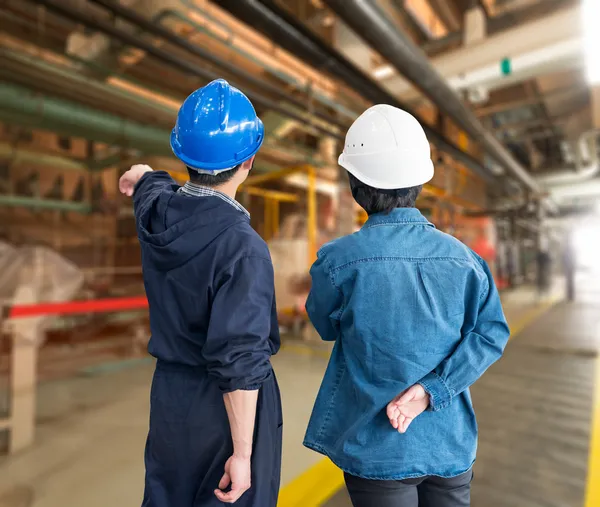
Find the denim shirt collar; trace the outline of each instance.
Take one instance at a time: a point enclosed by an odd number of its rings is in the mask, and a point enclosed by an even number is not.
[[[364,226],[365,227],[369,227],[387,224],[400,224],[423,225],[434,227],[434,225],[427,220],[417,208],[396,208],[388,214],[382,213],[378,213],[370,216]]]

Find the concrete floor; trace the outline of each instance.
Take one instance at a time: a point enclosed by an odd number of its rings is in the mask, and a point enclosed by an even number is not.
[[[511,342],[503,360],[493,367],[472,390],[480,424],[481,440],[473,492],[473,506],[480,507],[580,507],[585,483],[594,358],[600,338],[600,290],[590,289],[583,301],[573,305],[561,305],[541,318]],[[140,504],[143,484],[143,451],[148,419],[148,390],[153,365],[147,364],[107,374],[91,375],[44,383],[39,388],[39,419],[37,441],[33,448],[15,456],[0,458],[0,507],[78,507],[135,506]],[[327,348],[314,351],[290,345],[273,360],[284,399],[285,434],[282,482],[284,486],[320,460],[320,456],[303,448],[301,442],[313,401],[326,365]],[[520,291],[505,297],[505,310],[512,325],[536,308],[531,291]],[[340,492],[325,505],[329,507],[348,507],[350,503],[345,492]]]

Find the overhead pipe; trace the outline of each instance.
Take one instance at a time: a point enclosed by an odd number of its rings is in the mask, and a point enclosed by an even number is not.
[[[109,144],[120,145],[139,150],[149,155],[161,155],[170,154],[169,137],[164,130],[125,119],[121,117],[57,98],[46,97],[26,88],[5,83],[0,83],[0,117],[9,119],[14,123],[80,137]]]
[[[0,206],[13,207],[19,207],[35,209],[43,209],[82,213],[83,214],[91,213],[91,205],[84,203],[50,199],[44,199],[33,197],[26,197],[11,195],[0,195]]]
[[[500,165],[511,173],[529,190],[539,193],[541,189],[535,180],[512,156],[493,134],[487,131],[475,114],[464,105],[458,96],[432,67],[424,52],[396,28],[375,3],[358,0],[323,0],[329,7],[372,47],[388,60],[400,73],[404,75],[425,93],[436,105],[489,153]]]
[[[56,167],[64,170],[83,171],[87,170],[86,162],[60,156],[28,150],[24,148],[14,146],[8,143],[0,143],[0,159],[8,160],[13,164],[26,164]]]
[[[199,77],[207,81],[213,80],[216,75],[196,64],[177,56],[166,50],[156,47],[152,44],[132,34],[114,27],[113,25],[103,20],[92,17],[78,9],[64,5],[58,0],[29,0],[37,4],[43,5],[54,12],[92,29],[103,33],[127,45],[135,47],[185,73]],[[246,91],[246,94],[254,104],[268,110],[273,110],[310,127],[321,134],[341,140],[344,140],[343,136],[326,129],[312,122],[301,115],[284,108],[271,99],[253,91]]]
[[[137,27],[151,34],[162,38],[182,49],[199,57],[223,69],[237,78],[245,80],[262,91],[273,95],[284,102],[288,102],[296,107],[303,109],[309,108],[309,104],[292,96],[278,87],[267,82],[237,65],[230,63],[209,51],[179,36],[172,31],[161,25],[156,23],[133,10],[123,6],[111,0],[90,0],[103,7],[115,15],[127,21]],[[311,114],[326,122],[343,129],[347,128],[347,124],[318,111],[311,110]],[[220,76],[214,75],[215,79]]]
[[[161,24],[167,19],[172,17],[191,26],[197,31],[202,33],[213,40],[225,45],[238,55],[256,64],[288,85],[297,90],[306,92],[309,88],[292,76],[270,65],[263,59],[259,58],[254,54],[239,47],[233,42],[235,35],[229,26],[223,23],[191,0],[180,0],[187,8],[203,18],[217,25],[221,31],[216,31],[205,25],[200,24],[187,14],[174,9],[167,9],[163,11],[152,20]],[[311,98],[341,115],[352,120],[358,115],[352,110],[311,88]],[[225,31],[225,36],[220,34]]]
[[[331,74],[369,100],[376,103],[387,103],[403,109],[418,117],[407,105],[403,104],[391,94],[385,90],[339,52],[327,45],[289,14],[279,7],[271,0],[212,0],[212,2],[263,34],[294,55],[318,69]],[[496,182],[496,178],[473,157],[463,151],[450,140],[421,120],[423,126],[429,139],[442,151],[448,154],[488,182]],[[344,2],[339,2],[342,10]]]
[[[0,49],[0,56],[3,60],[3,65],[0,71],[0,76],[8,81],[16,81],[25,86],[32,86],[37,89],[43,84],[44,91],[49,90],[55,91],[60,95],[72,98],[77,93],[96,103],[108,102],[111,106],[122,114],[126,114],[169,125],[174,124],[177,107],[170,107],[144,98],[137,94],[122,89],[110,84],[86,77],[84,74],[66,66],[51,65],[45,60],[7,49]],[[44,76],[44,80],[40,82],[40,75]]]

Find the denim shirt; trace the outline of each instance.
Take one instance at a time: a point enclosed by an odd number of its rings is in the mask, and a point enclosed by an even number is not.
[[[335,342],[327,370],[314,406],[304,445],[331,458],[334,463],[349,474],[370,479],[393,480],[431,475],[450,477],[466,472],[474,463],[477,444],[477,427],[469,388],[502,354],[510,333],[489,268],[481,258],[456,239],[437,230],[414,207],[371,216],[360,232],[339,239],[324,246],[311,270],[312,288],[306,306],[310,318],[322,339]],[[415,419],[403,435],[394,430],[386,415],[386,405],[401,392],[419,382],[430,395],[430,408]]]

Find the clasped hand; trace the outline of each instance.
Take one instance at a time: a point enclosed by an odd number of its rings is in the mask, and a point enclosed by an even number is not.
[[[388,404],[387,409],[387,415],[392,426],[400,433],[405,433],[415,418],[427,409],[430,403],[430,396],[420,384],[416,384],[401,393]]]

